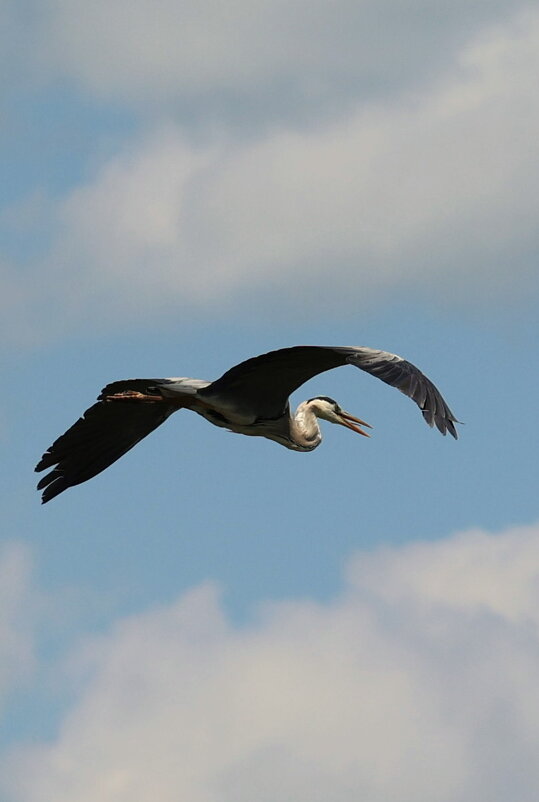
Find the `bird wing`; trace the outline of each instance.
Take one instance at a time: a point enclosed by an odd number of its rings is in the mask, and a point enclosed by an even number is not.
[[[457,420],[434,384],[414,365],[396,354],[366,347],[295,346],[270,352],[247,360],[233,367],[206,388],[198,392],[199,396],[217,401],[255,419],[260,418],[271,419],[278,418],[286,412],[289,395],[305,382],[318,374],[342,365],[351,364],[395,387],[415,401],[421,410],[424,418],[431,428],[434,424],[443,435],[448,432],[456,439],[457,434],[454,424]]]
[[[46,503],[68,488],[92,478],[113,463],[161,424],[178,408],[178,404],[156,403],[143,403],[126,399],[118,402],[105,402],[104,397],[128,390],[148,393],[160,380],[138,380],[117,381],[106,386],[99,395],[98,402],[92,406],[62,435],[55,441],[42,457],[34,470],[38,472],[49,468],[54,468],[39,481],[36,489],[43,490],[42,502]]]

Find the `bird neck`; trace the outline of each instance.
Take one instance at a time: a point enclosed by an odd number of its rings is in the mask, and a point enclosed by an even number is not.
[[[295,414],[290,423],[291,435],[293,441],[298,450],[309,451],[314,449],[322,442],[322,436],[317,417],[308,402],[302,402],[298,407]]]

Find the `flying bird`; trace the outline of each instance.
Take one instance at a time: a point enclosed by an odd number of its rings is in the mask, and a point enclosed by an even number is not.
[[[295,346],[274,351],[251,358],[231,368],[214,382],[182,377],[157,379],[131,379],[112,382],[102,390],[97,400],[45,453],[35,468],[37,472],[52,468],[38,483],[37,490],[43,490],[42,503],[46,503],[70,487],[86,481],[104,470],[160,425],[173,413],[181,409],[191,409],[215,425],[241,434],[265,437],[295,451],[310,452],[323,440],[317,418],[341,425],[363,436],[370,436],[362,427],[372,428],[366,422],[343,410],[336,401],[327,396],[318,396],[302,402],[292,416],[289,401],[290,394],[315,375],[343,365],[353,365],[395,387],[417,403],[428,425],[437,427],[444,436],[448,431],[456,440],[457,434],[454,424],[458,422],[435,385],[414,365],[396,354],[364,347]]]

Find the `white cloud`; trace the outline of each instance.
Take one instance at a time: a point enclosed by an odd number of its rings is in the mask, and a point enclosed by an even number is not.
[[[304,106],[320,114],[346,103],[348,98],[391,93],[397,88],[423,81],[451,63],[457,48],[482,27],[526,5],[514,0],[499,0],[490,3],[458,1],[435,8],[423,0],[409,0],[398,5],[378,0],[299,1],[292,4],[276,0],[259,0],[255,3],[239,0],[225,5],[217,0],[117,0],[113,3],[97,0],[90,4],[69,0],[50,0],[40,6],[41,62],[76,80],[99,96],[140,104],[171,103],[175,105],[191,101],[226,114],[237,104],[236,114],[241,117],[247,103],[251,113],[294,115]]]
[[[45,214],[55,233],[47,260],[32,272],[6,271],[6,298],[8,324],[43,333],[53,327],[102,325],[174,312],[185,316],[199,308],[229,310],[232,306],[262,298],[267,309],[273,297],[291,308],[335,304],[355,308],[400,294],[423,295],[451,305],[515,304],[537,294],[537,221],[539,170],[536,154],[539,118],[534,77],[539,71],[539,14],[529,12],[483,34],[461,54],[456,67],[427,91],[386,104],[364,104],[344,118],[306,131],[279,130],[251,142],[192,145],[172,123],[136,142],[99,169],[93,180],[77,188]],[[61,297],[63,313],[50,320],[49,307]],[[16,302],[17,294],[27,301],[22,311]]]
[[[6,764],[4,787],[17,802],[141,801],[244,802],[315,802],[324,800],[386,802],[506,802],[508,797],[530,802],[539,794],[539,771],[535,757],[539,744],[539,710],[536,690],[539,661],[539,526],[516,528],[494,536],[477,530],[440,541],[358,554],[349,566],[347,586],[334,602],[321,604],[297,601],[265,606],[251,626],[239,628],[227,621],[212,585],[200,587],[172,605],[121,621],[108,636],[88,642],[78,661],[93,674],[53,743],[19,750]]]

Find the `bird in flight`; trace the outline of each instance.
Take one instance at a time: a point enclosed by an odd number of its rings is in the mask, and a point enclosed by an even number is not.
[[[182,377],[157,379],[132,379],[113,382],[102,390],[97,400],[45,453],[35,468],[37,472],[52,468],[38,483],[37,490],[43,490],[42,502],[46,503],[70,487],[86,481],[104,470],[160,425],[173,413],[181,409],[190,409],[217,426],[246,435],[266,437],[292,450],[306,452],[314,450],[323,440],[317,418],[341,425],[363,436],[370,436],[362,427],[372,428],[366,422],[344,411],[335,400],[326,396],[314,397],[300,404],[292,415],[288,396],[315,375],[343,365],[353,365],[391,385],[415,401],[428,425],[436,427],[444,435],[448,432],[457,440],[457,433],[454,424],[458,422],[435,385],[414,365],[396,354],[364,347],[295,346],[274,351],[251,358],[231,368],[214,382]]]

